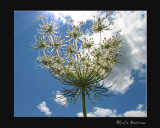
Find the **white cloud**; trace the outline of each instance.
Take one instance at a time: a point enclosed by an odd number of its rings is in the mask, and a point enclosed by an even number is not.
[[[97,107],[95,107],[94,110],[95,110],[94,114],[99,117],[115,117],[116,115],[116,111],[118,110],[114,109],[115,110],[101,108]]]
[[[66,23],[66,17],[70,17],[74,20],[74,24],[77,25],[79,24],[78,21],[82,21],[82,19],[85,23],[88,19],[89,20],[93,19],[93,15],[96,16],[100,15],[103,13],[100,11],[47,11],[50,13],[55,15],[55,19],[58,19],[58,16],[62,22],[65,23]]]
[[[60,91],[57,91],[56,94],[56,99],[55,97],[54,101],[61,105],[65,105],[67,102],[67,98],[64,96],[63,95]]]
[[[146,112],[145,111],[137,110],[130,110],[132,111],[128,111],[123,114],[125,118],[126,117],[146,117]]]
[[[45,113],[45,115],[49,116],[53,113],[51,112],[50,112],[49,108],[47,106],[45,101],[41,102],[37,107],[39,110],[40,108],[40,111]]]
[[[133,110],[127,111],[124,113],[123,114],[124,117],[147,117],[147,115],[146,111],[145,111],[141,109],[145,106],[143,104],[139,104],[136,109],[137,110]]]
[[[115,109],[112,110],[112,109],[96,107],[95,106],[93,110],[95,111],[87,113],[87,117],[147,117],[147,115],[146,111],[142,110],[142,109],[144,105],[140,104],[139,104],[136,109],[137,110],[131,110],[127,111],[122,114],[117,114],[117,110]],[[80,117],[83,117],[83,113],[81,112],[76,114],[78,115],[76,116]]]
[[[93,111],[94,109],[94,112],[91,112],[87,113],[87,117],[114,117],[121,116],[116,114],[117,110],[116,109],[112,110],[107,108],[106,109],[97,107],[94,107]],[[79,117],[83,117],[83,113],[81,112],[76,115]]]
[[[91,113],[87,113],[87,117],[96,117],[96,115],[94,113],[90,112]],[[83,117],[83,113],[81,112],[79,113],[77,113],[78,118],[79,117]]]
[[[145,106],[143,104],[139,104],[136,109],[139,110],[143,110],[141,109]]]
[[[144,68],[143,70],[142,65],[147,63],[147,53],[146,30],[147,32],[146,23],[147,25],[146,20],[147,15],[146,11],[116,11],[112,16],[113,19],[115,24],[113,26],[114,31],[108,31],[106,35],[111,35],[113,34],[120,29],[122,29],[122,35],[125,34],[125,43],[122,52],[121,51],[122,55],[120,58],[120,61],[124,64],[117,64],[116,63],[115,68],[108,78],[105,79],[105,86],[107,87],[111,85],[114,81],[118,79],[118,80],[115,84],[111,89],[116,92],[121,94],[125,93],[134,82],[134,78],[132,76],[132,70],[138,70],[142,72],[143,73],[145,73]]]

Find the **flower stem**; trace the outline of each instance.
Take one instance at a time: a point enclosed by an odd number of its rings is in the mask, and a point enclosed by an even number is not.
[[[82,102],[83,114],[84,117],[87,117],[86,111],[85,98],[85,89],[83,89],[82,92]]]
[[[46,56],[45,51],[43,48],[43,52],[44,56]]]
[[[101,50],[101,30],[100,32],[100,52]]]
[[[77,39],[75,39],[76,51],[78,51],[77,43]],[[77,52],[77,60],[79,66],[79,61],[78,54]]]

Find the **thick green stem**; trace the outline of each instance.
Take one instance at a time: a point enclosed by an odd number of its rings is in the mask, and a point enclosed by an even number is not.
[[[83,89],[82,92],[82,102],[83,114],[84,117],[87,117],[86,111],[85,98],[85,89]]]

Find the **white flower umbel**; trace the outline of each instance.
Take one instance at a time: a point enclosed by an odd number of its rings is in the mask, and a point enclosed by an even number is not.
[[[73,25],[74,20],[70,18],[69,23],[70,25],[66,31],[67,36],[66,37],[70,39],[66,41],[63,39],[61,39],[61,35],[59,36],[56,35],[56,31],[57,27],[53,21],[48,22],[48,18],[44,17],[41,17],[43,24],[40,24],[40,29],[37,29],[38,33],[35,37],[36,42],[34,44],[34,48],[39,50],[39,57],[37,58],[37,62],[41,64],[42,67],[46,68],[53,77],[59,82],[65,85],[69,85],[72,89],[67,89],[63,88],[63,91],[61,91],[66,98],[68,103],[76,103],[77,100],[82,100],[82,104],[84,117],[86,117],[85,97],[91,101],[94,105],[93,99],[103,99],[103,95],[109,97],[114,95],[107,92],[112,86],[112,84],[109,88],[103,87],[103,83],[101,86],[99,82],[105,79],[112,71],[115,63],[118,63],[118,56],[120,55],[120,51],[123,43],[123,35],[122,37],[119,31],[114,35],[110,38],[105,38],[101,41],[101,33],[104,30],[111,30],[109,26],[114,24],[113,20],[106,25],[106,22],[102,23],[102,21],[99,16],[98,19],[93,21],[93,25],[91,26],[91,30],[95,33],[100,34],[99,43],[98,42],[99,47],[94,47],[95,45],[94,39],[89,36],[89,38],[83,37],[84,34],[81,29],[83,22],[79,22],[79,26]],[[81,48],[78,48],[77,42],[81,44]],[[107,13],[106,18],[111,14]],[[41,55],[40,51],[43,51]],[[64,54],[60,54],[63,52]],[[65,50],[62,49],[65,48]]]

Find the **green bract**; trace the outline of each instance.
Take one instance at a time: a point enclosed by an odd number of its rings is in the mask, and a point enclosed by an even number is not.
[[[71,19],[69,20],[70,26],[68,26],[68,30],[66,31],[67,35],[66,37],[71,39],[66,41],[59,36],[55,35],[57,27],[53,21],[48,22],[48,18],[44,17],[41,17],[43,24],[40,24],[40,29],[37,29],[38,33],[35,37],[36,42],[34,44],[34,48],[39,50],[39,56],[36,61],[42,65],[40,66],[46,68],[49,72],[56,80],[64,85],[67,85],[71,87],[71,89],[67,89],[63,88],[62,94],[67,98],[67,103],[76,103],[76,101],[82,99],[83,113],[86,117],[85,101],[85,97],[91,101],[94,105],[93,99],[103,99],[103,95],[109,97],[114,95],[108,91],[112,85],[108,88],[104,87],[105,86],[99,84],[99,82],[104,80],[113,70],[114,64],[118,62],[118,56],[123,43],[123,38],[120,34],[120,30],[114,37],[106,39],[106,37],[101,43],[101,32],[105,30],[110,30],[109,26],[114,24],[112,20],[108,25],[104,24],[100,18],[93,22],[91,28],[94,33],[100,33],[100,43],[95,41],[90,35],[88,40],[85,36],[82,40],[83,33],[81,27],[83,23],[82,20],[78,26],[73,25],[74,20]],[[80,43],[82,47],[79,49],[77,43]],[[111,16],[107,12],[106,17]],[[94,44],[99,44],[99,47],[98,47]],[[69,29],[71,25],[72,30]],[[44,51],[41,53],[40,55],[40,51]]]

